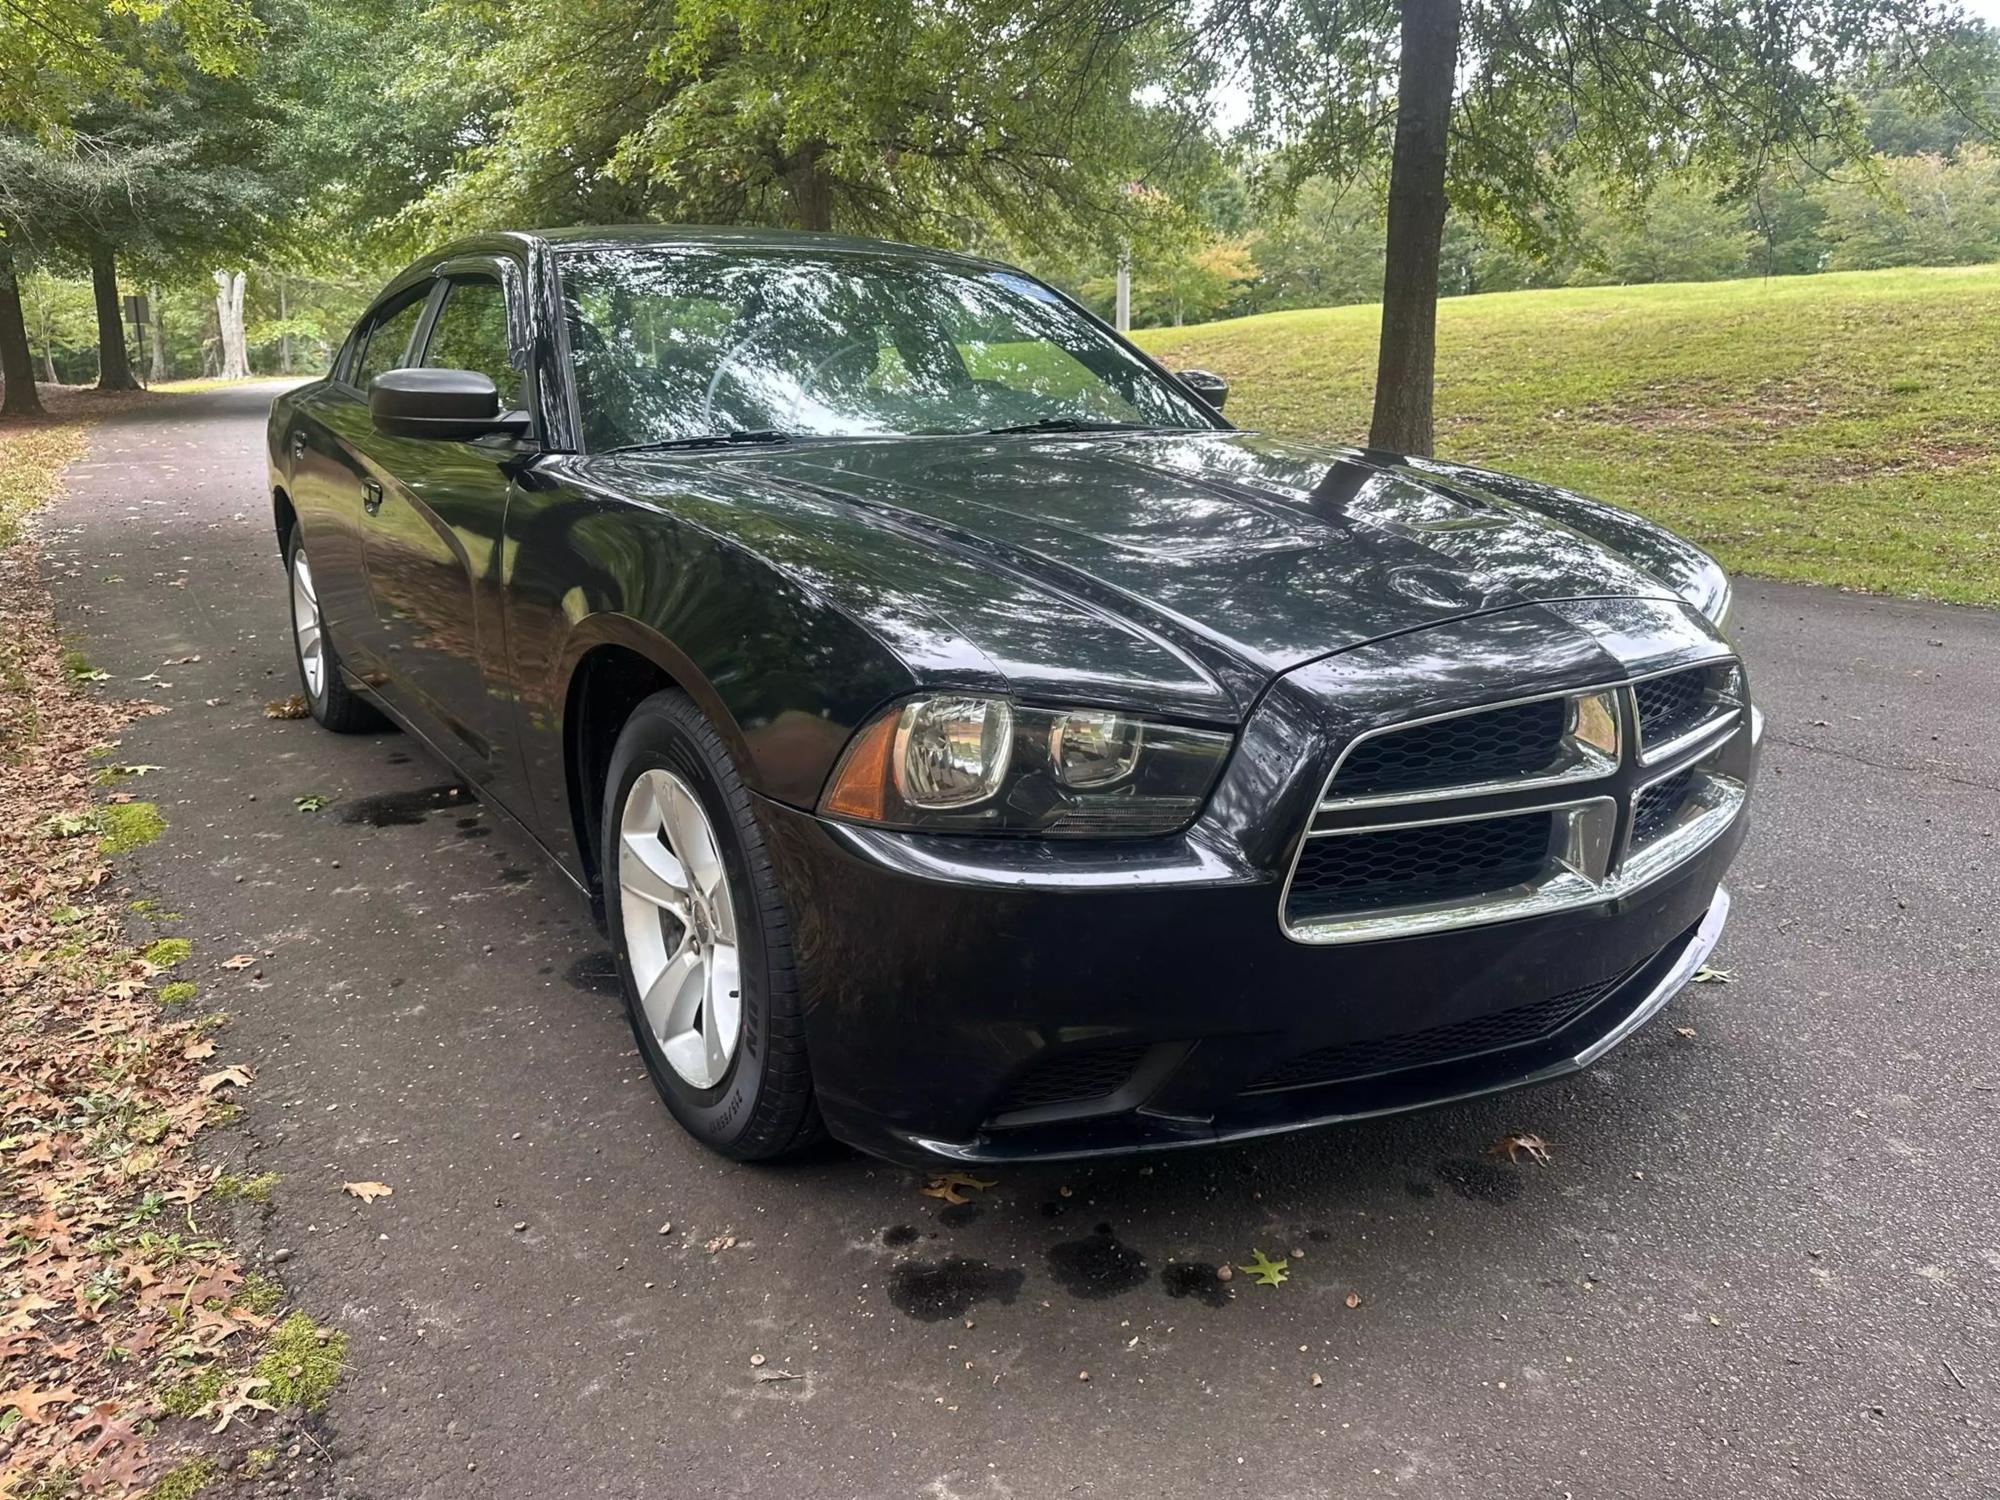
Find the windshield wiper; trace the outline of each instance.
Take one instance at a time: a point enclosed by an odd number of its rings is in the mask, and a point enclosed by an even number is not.
[[[998,435],[1030,433],[1141,431],[1152,430],[1148,424],[1091,420],[1073,417],[1046,417],[1027,422],[993,427],[982,430],[985,435]]]
[[[625,445],[606,450],[611,453],[683,450],[738,445],[780,444],[791,441],[791,435],[775,429],[732,429],[725,432],[659,440]]]

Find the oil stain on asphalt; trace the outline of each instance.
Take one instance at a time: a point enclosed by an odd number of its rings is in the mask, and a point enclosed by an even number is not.
[[[1162,1269],[1161,1280],[1169,1296],[1180,1299],[1192,1297],[1211,1307],[1224,1307],[1232,1300],[1229,1285],[1220,1278],[1217,1265],[1197,1262],[1172,1263]]]
[[[889,1278],[889,1293],[892,1303],[905,1314],[924,1322],[939,1322],[962,1315],[976,1304],[991,1300],[1010,1305],[1018,1295],[1026,1277],[1020,1269],[997,1269],[969,1258],[955,1257],[936,1262],[905,1261],[893,1268]]]
[[[366,796],[342,803],[340,807],[340,821],[378,828],[419,825],[432,813],[449,809],[468,809],[476,806],[476,800],[468,788],[455,782],[417,789]]]
[[[1104,1299],[1133,1290],[1147,1280],[1149,1274],[1144,1255],[1119,1241],[1108,1224],[1100,1224],[1090,1237],[1053,1246],[1048,1253],[1049,1270],[1056,1281],[1075,1296],[1091,1300]]]

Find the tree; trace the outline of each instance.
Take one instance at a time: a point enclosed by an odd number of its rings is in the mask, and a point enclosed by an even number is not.
[[[44,134],[60,126],[81,103],[103,96],[137,97],[187,64],[215,76],[235,71],[254,43],[259,28],[246,0],[8,0],[0,27],[0,127],[24,127]],[[147,23],[134,29],[119,22],[136,17]]]
[[[1804,0],[1746,7],[1733,0],[1592,0],[1563,4],[1541,0],[1214,0],[1209,18],[1232,38],[1250,83],[1256,129],[1294,179],[1320,172],[1342,181],[1390,163],[1381,347],[1371,442],[1420,454],[1432,448],[1435,309],[1447,206],[1531,249],[1557,248],[1575,235],[1574,182],[1586,171],[1620,182],[1639,197],[1678,171],[1703,173],[1731,198],[1746,199],[1775,164],[1808,157],[1821,166],[1866,155],[1867,143],[1848,85],[1864,66],[1885,67],[1920,101],[1965,106],[1990,65],[1985,31],[1964,21],[1952,0]]]
[[[1880,185],[1859,179],[1828,182],[1815,194],[1826,213],[1824,232],[1830,269],[1868,269],[1897,266],[1973,264],[2000,259],[2000,159],[1983,147],[1967,144],[1952,159],[1933,154],[1880,158],[1873,164],[1882,179]]]
[[[1660,184],[1646,198],[1633,203],[1601,183],[1583,195],[1578,236],[1584,264],[1569,278],[1575,283],[1609,282],[1619,284],[1714,280],[1743,275],[1748,266],[1754,236],[1746,223],[1744,204],[1722,198],[1713,184],[1683,174]]]
[[[833,0],[807,7],[790,0],[610,0],[585,8],[560,0],[523,0],[497,14],[481,0],[448,0],[413,88],[469,76],[499,101],[462,165],[421,204],[421,222],[456,229],[505,222],[661,217],[702,222],[772,222],[964,241],[983,232],[1058,234],[1082,228],[1103,243],[1142,211],[1128,190],[1134,182],[1183,188],[1214,156],[1205,125],[1205,68],[1181,66],[1172,10],[1147,0],[1087,0],[1023,8],[1007,0],[968,0],[946,7],[915,0]]]

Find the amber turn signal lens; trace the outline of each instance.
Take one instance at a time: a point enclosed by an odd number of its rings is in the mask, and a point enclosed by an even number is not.
[[[890,760],[895,740],[898,715],[891,713],[879,718],[859,735],[837,768],[822,801],[822,809],[830,815],[880,822],[886,814],[886,795],[890,780]]]

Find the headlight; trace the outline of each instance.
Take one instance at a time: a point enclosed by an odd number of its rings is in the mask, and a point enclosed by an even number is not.
[[[1001,698],[942,693],[909,700],[882,713],[855,736],[826,786],[819,809],[829,816],[893,827],[942,831],[1084,836],[1142,836],[1174,832],[1198,815],[1233,743],[1228,733],[1172,725],[1107,710],[1023,707]]]

